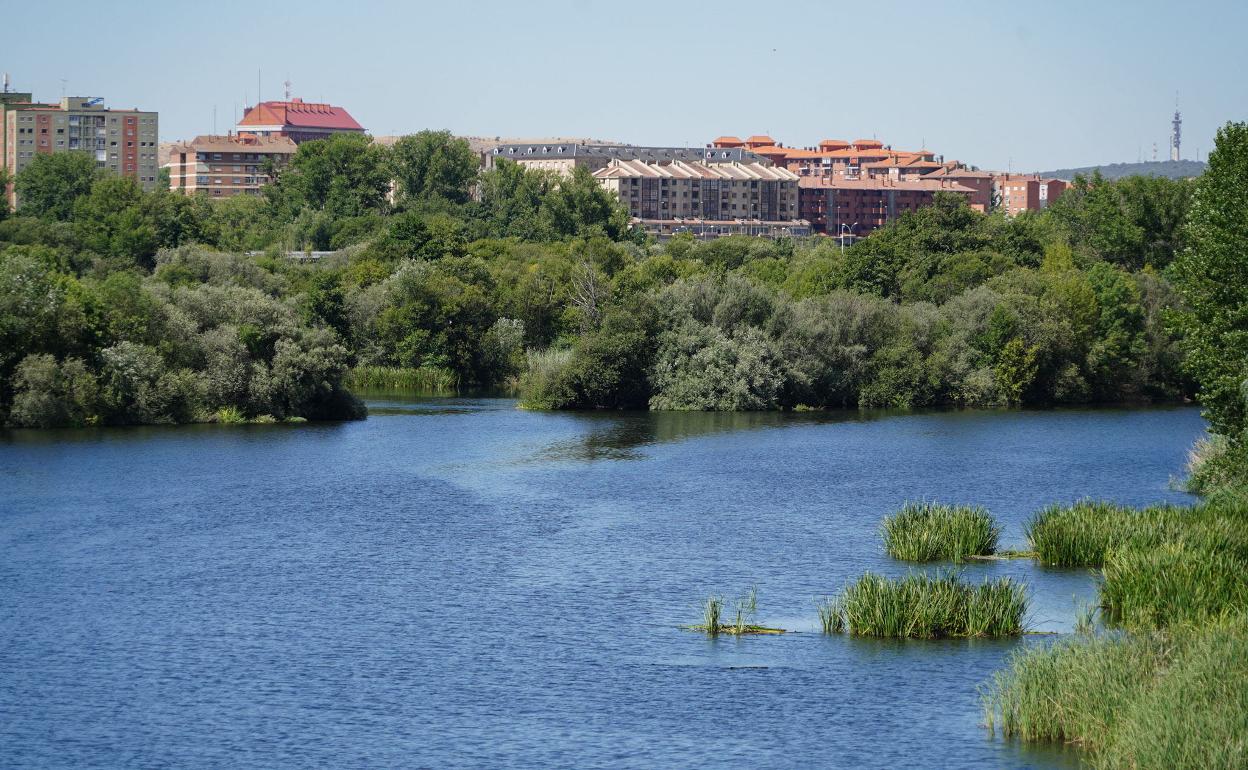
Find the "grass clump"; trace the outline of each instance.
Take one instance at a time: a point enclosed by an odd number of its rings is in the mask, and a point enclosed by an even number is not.
[[[976,506],[960,506],[935,503],[907,503],[898,513],[884,518],[881,528],[886,551],[892,558],[918,562],[945,560],[960,562],[971,556],[986,556],[995,553],[1001,531],[984,508]]]
[[[719,595],[708,597],[703,603],[702,616],[702,624],[689,627],[688,629],[705,633],[712,637],[716,637],[721,634],[740,635],[751,634],[775,634],[784,633],[783,629],[770,628],[754,624],[750,622],[757,611],[757,589],[752,587],[745,594],[730,601]]]
[[[1159,505],[1138,510],[1111,503],[1085,500],[1070,506],[1050,506],[1037,513],[1027,525],[1026,534],[1038,559],[1046,565],[1070,567],[1102,567],[1111,548],[1127,545],[1150,547],[1175,538],[1187,531],[1193,518],[1200,518],[1190,509],[1169,505]]]
[[[936,576],[914,573],[898,579],[890,579],[869,572],[846,588],[835,601],[825,604],[821,614],[821,623],[827,633],[839,628],[861,636],[923,638],[1018,635],[1023,632],[1027,599],[1024,587],[1009,578],[1003,578],[978,585],[967,583],[956,572]],[[840,621],[835,618],[838,609],[843,616]]]
[[[1242,615],[1201,626],[1183,626],[1171,630],[1072,638],[1050,645],[1033,647],[1016,653],[983,694],[987,724],[1006,736],[1027,741],[1074,743],[1087,751],[1088,765],[1105,770],[1160,768],[1240,768],[1248,766],[1248,623]]]
[[[452,370],[439,367],[426,366],[418,367],[392,367],[391,366],[357,366],[348,373],[344,384],[351,389],[428,393],[433,394],[455,393],[458,389],[458,378]]]
[[[1151,547],[1128,546],[1111,551],[1103,568],[1104,581],[1100,588],[1101,606],[1106,618],[1129,628],[1162,628],[1180,623],[1203,622],[1248,610],[1248,563],[1231,551],[1202,544],[1198,539],[1194,542],[1180,540]]]

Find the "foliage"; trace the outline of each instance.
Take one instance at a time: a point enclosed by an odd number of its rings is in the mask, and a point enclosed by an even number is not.
[[[834,612],[838,607],[844,616],[844,625],[852,635],[927,639],[969,636],[1008,636],[1022,634],[1027,600],[1024,587],[1007,577],[977,585],[966,583],[954,572],[934,576],[918,573],[911,573],[899,579],[889,579],[869,572],[845,588],[832,605],[825,605],[825,612]],[[838,621],[827,615],[822,621],[825,628],[835,628]]]
[[[899,512],[884,518],[881,527],[886,552],[893,558],[919,562],[946,560],[961,562],[969,556],[991,555],[995,552],[1001,531],[986,510],[980,507],[947,505],[936,503],[907,503]]]

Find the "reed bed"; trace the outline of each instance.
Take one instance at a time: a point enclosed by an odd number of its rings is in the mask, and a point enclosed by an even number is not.
[[[986,723],[1007,737],[1028,741],[1073,743],[1086,750],[1087,765],[1105,770],[1159,768],[1240,768],[1248,766],[1248,620],[1242,615],[1201,626],[1183,626],[1171,630],[1074,638],[1018,651],[983,694]]]
[[[1108,551],[1115,546],[1134,545],[1145,547],[1156,545],[1183,533],[1190,510],[1168,505],[1155,506],[1138,510],[1110,503],[1084,500],[1069,506],[1050,506],[1037,513],[1027,525],[1026,534],[1040,562],[1052,566],[1079,567],[1101,567]]]
[[[1205,622],[1248,610],[1248,562],[1231,551],[1208,546],[1197,539],[1195,543],[1179,540],[1150,547],[1128,546],[1113,550],[1108,554],[1103,570],[1104,579],[1100,589],[1101,607],[1106,618],[1125,627],[1139,629],[1162,628],[1180,623]]]
[[[413,392],[435,394],[455,393],[458,389],[458,379],[455,373],[448,369],[437,367],[407,367],[359,366],[351,370],[345,379],[346,386],[352,389]]]
[[[898,579],[891,579],[869,572],[848,586],[835,600],[824,604],[820,611],[821,624],[827,634],[846,628],[852,635],[930,639],[948,637],[984,636],[988,637],[1017,635],[1023,632],[1027,600],[1025,587],[1007,577],[977,585],[967,583],[956,572],[934,576],[915,572]]]
[[[884,518],[881,529],[886,552],[894,558],[907,561],[926,562],[945,560],[960,562],[971,556],[986,556],[994,554],[1002,531],[983,507],[950,505],[934,503],[908,503],[897,513]]]

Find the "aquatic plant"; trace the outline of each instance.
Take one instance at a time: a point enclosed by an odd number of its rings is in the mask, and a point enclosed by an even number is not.
[[[1127,546],[1110,551],[1103,568],[1104,579],[1100,589],[1101,606],[1107,618],[1130,628],[1160,628],[1183,622],[1200,622],[1248,610],[1248,562],[1228,550],[1181,540],[1148,547]]]
[[[449,369],[428,366],[416,367],[358,366],[349,371],[344,382],[349,388],[365,390],[385,390],[437,394],[453,393],[457,391],[459,383],[455,372]]]
[[[1005,636],[1022,634],[1027,601],[1025,587],[1008,577],[976,585],[965,582],[959,574],[952,572],[935,576],[915,572],[898,579],[890,579],[868,572],[857,581],[847,586],[838,598],[845,628],[853,635],[888,637],[933,638],[964,636]],[[837,620],[820,616],[825,628],[834,626]],[[835,612],[834,605],[824,611]]]
[[[886,552],[894,558],[909,561],[924,562],[940,560],[964,561],[968,556],[985,556],[995,553],[1001,531],[984,508],[976,506],[957,506],[933,503],[908,503],[897,513],[884,518],[881,528]]]
[[[826,635],[838,634],[845,632],[845,622],[843,602],[837,597],[830,597],[817,604],[817,611],[822,631]]]
[[[1198,627],[1186,626],[1167,631],[1079,636],[1019,650],[982,693],[986,725],[1006,737],[1027,741],[1072,743],[1086,750],[1089,766],[1110,770],[1146,768],[1241,768],[1248,762],[1248,622],[1243,615]]]
[[[724,623],[725,611],[730,605],[722,595],[713,595],[704,600],[702,607],[702,623],[687,629],[706,633],[713,638],[721,634],[741,635],[750,634],[775,634],[784,633],[783,629],[771,628],[754,624],[750,622],[757,611],[757,589],[752,587],[745,593],[731,601],[732,620],[728,623]]]

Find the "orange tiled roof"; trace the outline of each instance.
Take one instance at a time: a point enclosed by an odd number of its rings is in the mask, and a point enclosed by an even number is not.
[[[249,109],[238,125],[242,127],[253,126],[283,126],[363,131],[363,127],[343,108],[327,104],[315,103],[306,103],[297,98],[287,102],[277,101],[263,102]]]
[[[749,137],[746,141],[747,144],[768,145],[773,145],[776,143],[774,139],[766,135],[754,135]]]

